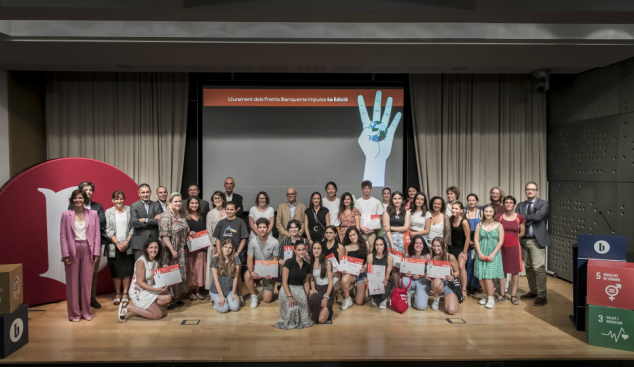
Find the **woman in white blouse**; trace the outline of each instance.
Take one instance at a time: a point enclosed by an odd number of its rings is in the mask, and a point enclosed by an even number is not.
[[[216,252],[216,245],[215,247],[216,239],[212,235],[218,222],[222,219],[226,218],[227,216],[225,212],[226,202],[226,198],[223,192],[219,191],[215,191],[212,196],[212,203],[214,207],[207,215],[206,220],[206,229],[212,245],[207,248],[207,264],[211,264],[211,259],[215,256],[217,256]],[[212,271],[206,271],[205,288],[208,290],[212,283]]]
[[[427,235],[430,231],[425,231],[426,220],[432,216],[428,209],[427,198],[423,192],[418,192],[414,198],[413,204],[410,208],[411,215],[410,224],[410,238],[417,236],[423,236],[424,240],[428,243]],[[428,247],[430,245],[427,243]]]
[[[333,225],[339,228],[340,224],[339,211],[340,203],[340,199],[336,197],[337,189],[337,185],[333,182],[328,182],[325,187],[326,193],[324,200],[322,200],[322,205],[329,210],[330,217],[330,221],[329,225]],[[316,240],[320,241],[323,239],[318,239]]]
[[[254,239],[258,237],[258,232],[256,224],[255,224],[259,218],[264,218],[269,220],[269,226],[268,230],[267,235],[271,235],[271,232],[275,223],[275,213],[273,208],[269,206],[270,201],[269,197],[267,193],[262,191],[257,194],[255,201],[256,205],[250,208],[249,215],[249,226],[251,230],[250,239]]]
[[[107,209],[105,213],[106,221],[106,232],[110,242],[107,246],[106,251],[110,272],[114,283],[116,294],[113,302],[116,306],[121,302],[128,303],[129,299],[128,293],[131,279],[133,275],[135,262],[130,243],[131,238],[134,230],[131,224],[130,217],[130,207],[125,205],[125,196],[123,192],[119,190],[112,193],[112,201],[115,206]]]

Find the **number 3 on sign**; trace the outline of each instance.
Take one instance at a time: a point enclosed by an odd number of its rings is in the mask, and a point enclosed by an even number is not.
[[[599,315],[599,320],[597,321],[602,322],[603,322],[603,315]]]

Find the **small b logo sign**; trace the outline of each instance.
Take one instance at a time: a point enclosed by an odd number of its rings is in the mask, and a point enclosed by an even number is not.
[[[600,254],[605,254],[610,251],[610,246],[607,241],[602,240],[600,240],[596,242],[594,246],[595,251]]]
[[[24,326],[23,321],[19,318],[12,323],[10,330],[10,337],[11,341],[15,343],[19,341],[23,333],[23,330]]]

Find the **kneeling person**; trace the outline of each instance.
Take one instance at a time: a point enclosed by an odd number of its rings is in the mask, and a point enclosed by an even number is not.
[[[270,223],[268,219],[264,218],[259,218],[256,222],[258,237],[250,240],[248,245],[247,256],[247,264],[248,270],[245,274],[244,280],[251,295],[251,308],[257,308],[258,304],[254,281],[263,280],[263,300],[266,304],[272,302],[274,289],[276,281],[269,276],[263,278],[254,271],[254,263],[256,260],[261,261],[277,261],[279,254],[279,243],[272,235],[268,234],[268,227]]]
[[[237,289],[239,284],[240,270],[241,263],[239,257],[235,256],[235,250],[231,239],[225,239],[221,244],[218,256],[213,257],[210,265],[212,273],[212,281],[209,290],[211,300],[214,305],[214,309],[221,313],[226,313],[230,310],[235,312],[239,310],[240,303]]]

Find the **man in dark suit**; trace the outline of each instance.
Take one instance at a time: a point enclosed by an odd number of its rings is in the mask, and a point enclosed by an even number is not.
[[[226,192],[225,191],[226,202],[233,202],[236,206],[236,217],[241,218],[243,215],[243,200],[242,196],[233,192],[235,185],[234,179],[230,177],[225,179],[224,185]]]
[[[526,220],[526,229],[524,237],[520,239],[523,259],[525,266],[530,291],[519,298],[523,299],[535,299],[533,306],[542,306],[547,304],[547,279],[545,266],[546,260],[546,249],[551,243],[547,228],[547,224],[549,212],[549,203],[545,200],[538,198],[538,185],[534,182],[529,182],[525,187],[525,191],[527,200],[518,204],[516,208],[516,213],[522,214]]]
[[[97,211],[100,225],[101,250],[104,244],[108,243],[108,239],[105,228],[106,226],[106,219],[103,207],[101,204],[92,201],[91,199],[94,193],[94,184],[91,182],[85,181],[79,184],[78,188],[86,194],[88,201],[84,204],[85,208]],[[91,307],[99,309],[103,306],[96,300],[96,289],[100,260],[101,256],[99,256],[95,262],[94,267],[91,291]],[[73,205],[69,205],[68,210],[73,209]]]
[[[202,218],[206,218],[208,212],[210,211],[210,207],[209,202],[200,198],[200,190],[197,184],[191,184],[188,188],[188,193],[189,197],[191,197],[195,196],[199,198],[200,204],[200,209],[202,214]],[[185,205],[185,203],[182,204]]]
[[[151,192],[151,187],[144,183],[139,186],[139,194],[140,200],[130,205],[130,218],[134,233],[130,244],[134,254],[135,261],[141,256],[141,252],[144,244],[151,235],[155,239],[159,240],[158,219],[163,211],[160,204],[150,200]]]

